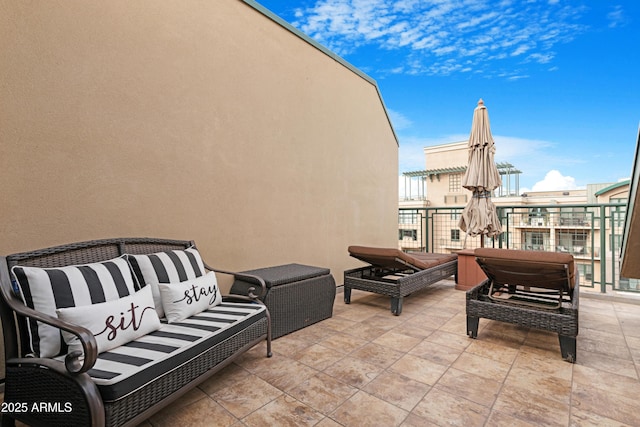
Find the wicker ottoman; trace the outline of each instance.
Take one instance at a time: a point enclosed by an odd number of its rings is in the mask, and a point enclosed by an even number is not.
[[[276,338],[331,317],[336,293],[335,281],[329,269],[298,264],[290,264],[251,270],[243,272],[261,277],[266,282],[267,292],[261,299],[270,311],[272,326],[272,338]],[[246,294],[249,287],[256,285],[247,281],[236,279],[231,288],[231,293],[240,294]]]

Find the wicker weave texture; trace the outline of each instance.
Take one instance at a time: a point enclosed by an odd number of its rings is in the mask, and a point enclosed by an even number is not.
[[[489,300],[488,295],[490,283],[488,281],[468,291],[466,301],[466,312],[468,317],[483,318],[505,322],[527,327],[550,331],[567,336],[577,336],[579,327],[578,322],[579,287],[575,288],[571,305],[565,304],[559,310],[537,309],[505,303],[499,303]]]
[[[563,303],[561,307],[557,309],[542,308],[538,309],[532,307],[522,306],[510,303],[492,301],[488,296],[491,283],[487,280],[466,292],[467,334],[473,338],[477,338],[479,318],[483,318],[510,323],[521,326],[550,331],[558,334],[562,356],[566,360],[573,363],[576,361],[576,340],[579,330],[579,285],[573,289],[570,303]]]
[[[90,425],[91,417],[86,405],[86,397],[72,380],[52,370],[28,365],[18,366],[10,365],[6,367],[5,402],[12,402],[25,405],[28,410],[16,415],[27,424],[31,423],[55,427],[80,426]],[[32,411],[33,405],[39,405],[46,402],[56,403],[64,410],[67,404],[72,410],[68,412],[60,411]]]
[[[440,281],[457,273],[457,260],[447,263],[411,274],[395,281],[386,281],[381,278],[372,278],[375,274],[375,269],[369,266],[353,270],[345,271],[344,282],[345,289],[356,289],[380,294],[396,298],[404,297]]]
[[[329,275],[330,274],[330,270],[326,268],[310,266],[299,264],[287,264],[277,266],[269,267],[246,271],[242,271],[245,273],[255,275],[260,277],[264,280],[267,287],[273,287],[284,284],[301,281],[310,278]]]
[[[373,266],[369,266],[351,270],[344,271],[344,297],[345,303],[349,304],[351,299],[351,293],[352,289],[356,289],[375,293],[391,297],[391,312],[395,315],[400,315],[402,311],[403,299],[404,297],[434,284],[446,278],[457,274],[457,267],[458,259],[432,267],[431,268],[409,274],[403,277],[394,279],[386,279],[384,275]]]
[[[242,272],[261,277],[267,286],[267,293],[262,299],[271,314],[272,326],[272,335],[274,339],[328,318],[332,316],[336,292],[335,281],[329,269],[298,264],[283,265],[252,270]],[[236,279],[231,288],[231,293],[245,295],[250,287],[256,285],[247,281]]]
[[[73,243],[42,249],[10,255],[6,257],[9,268],[17,264],[45,268],[52,268],[78,264],[84,264],[105,261],[119,256],[125,253],[145,254],[176,249],[184,249],[191,246],[194,242],[151,238],[115,238]]]
[[[336,292],[335,280],[331,274],[321,276],[273,287],[269,289],[264,301],[272,317],[272,329],[273,339],[328,318],[332,316]]]

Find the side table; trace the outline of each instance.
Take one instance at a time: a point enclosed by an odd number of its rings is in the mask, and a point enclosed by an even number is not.
[[[299,264],[288,264],[277,266],[250,270],[242,272],[261,277],[265,282],[268,291],[261,298],[271,313],[272,330],[272,338],[276,338],[331,317],[336,293],[335,281],[329,269]],[[246,280],[236,279],[231,288],[231,293],[246,295],[248,288],[257,285]]]
[[[472,288],[487,279],[487,277],[475,260],[475,253],[473,249],[465,249],[457,251],[458,257],[458,281],[454,289],[466,291]]]

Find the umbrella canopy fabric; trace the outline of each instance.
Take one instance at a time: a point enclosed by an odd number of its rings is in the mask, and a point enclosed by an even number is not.
[[[472,198],[464,209],[459,222],[459,228],[470,236],[483,235],[493,237],[503,232],[496,209],[491,200],[491,192],[501,185],[501,178],[494,161],[495,151],[495,144],[491,133],[488,112],[484,102],[480,99],[474,113],[471,131],[468,143],[469,155],[468,166],[461,183],[463,187],[472,191]]]

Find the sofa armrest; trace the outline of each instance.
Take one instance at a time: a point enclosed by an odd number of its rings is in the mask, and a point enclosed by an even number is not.
[[[82,345],[84,354],[78,351],[66,355],[65,360],[65,366],[69,373],[76,374],[85,372],[92,368],[95,363],[98,354],[97,347],[97,343],[92,333],[87,329],[81,326],[69,323],[50,315],[38,311],[26,306],[11,290],[11,285],[6,265],[3,261],[0,276],[2,283],[0,290],[5,304],[14,312],[18,315],[48,324],[58,329],[66,331],[78,337]]]
[[[252,300],[256,300],[261,298],[265,296],[267,291],[265,281],[261,277],[245,273],[235,272],[214,268],[205,263],[204,264],[205,268],[211,271],[218,273],[230,275],[234,276],[234,278],[241,279],[256,284],[259,288],[258,294],[255,293],[256,288],[249,288],[248,293],[248,297]]]
[[[67,354],[65,358],[65,365],[68,372],[74,374],[84,373],[93,367],[96,361],[98,352],[96,339],[92,333],[87,329],[81,326],[69,323],[57,318],[37,311],[25,306],[16,305],[9,303],[12,309],[19,315],[39,321],[68,332],[78,337],[83,347],[84,353],[77,351]]]

